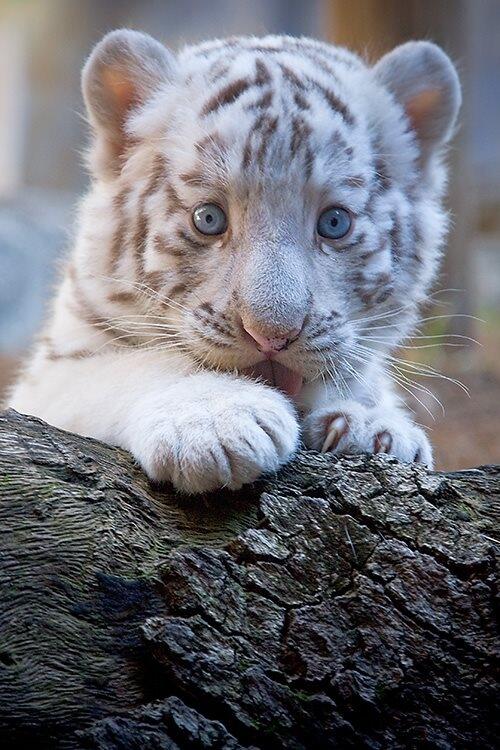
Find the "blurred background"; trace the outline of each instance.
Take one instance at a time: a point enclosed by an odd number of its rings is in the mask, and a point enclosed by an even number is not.
[[[147,31],[174,48],[204,39],[239,34],[282,33],[311,36],[350,47],[373,60],[397,44],[412,38],[426,38],[441,44],[458,66],[464,90],[464,107],[459,130],[451,148],[450,202],[454,223],[444,268],[428,311],[423,333],[442,337],[418,340],[400,356],[407,361],[406,370],[424,369],[407,401],[416,412],[418,421],[428,426],[437,449],[437,468],[458,469],[500,460],[500,0],[223,0],[103,0],[0,0],[0,400],[43,318],[59,258],[70,248],[74,205],[88,182],[80,157],[87,137],[80,94],[79,71],[93,44],[106,32],[121,25]],[[422,386],[430,388],[444,405],[445,414]],[[470,398],[460,386],[445,378],[460,381],[470,393]],[[469,336],[478,343],[453,336]]]

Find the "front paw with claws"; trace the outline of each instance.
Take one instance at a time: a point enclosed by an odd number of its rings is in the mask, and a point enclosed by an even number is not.
[[[337,454],[356,453],[384,453],[392,455],[403,461],[422,463],[432,468],[433,463],[431,446],[425,432],[411,421],[406,415],[397,409],[387,411],[379,408],[370,408],[353,401],[345,401],[312,413],[304,421],[304,438],[307,445],[314,449]]]
[[[294,409],[284,396],[265,385],[218,375],[195,376],[169,390],[152,394],[130,417],[131,437],[127,446],[150,478],[156,482],[170,481],[181,492],[194,495],[225,487],[234,490],[254,481],[264,474],[275,472],[290,459],[298,444],[299,429]]]

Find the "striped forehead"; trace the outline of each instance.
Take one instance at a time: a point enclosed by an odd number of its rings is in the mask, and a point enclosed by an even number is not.
[[[273,175],[299,173],[307,180],[311,177],[316,163],[335,160],[337,170],[348,174],[355,156],[352,144],[363,128],[358,105],[348,93],[350,75],[363,67],[341,51],[319,53],[307,46],[301,48],[296,45],[276,47],[257,45],[220,46],[202,47],[196,54],[196,87],[203,92],[201,98],[196,97],[196,118],[202,135],[194,145],[199,161],[212,161],[212,166],[233,176],[243,173]],[[359,165],[351,168],[359,171]]]

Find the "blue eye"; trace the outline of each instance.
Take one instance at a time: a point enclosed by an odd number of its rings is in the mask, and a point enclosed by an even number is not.
[[[333,207],[326,209],[320,216],[317,225],[317,231],[320,236],[329,239],[339,239],[347,235],[351,227],[352,221],[349,212],[339,207]]]
[[[203,234],[208,235],[219,235],[224,233],[227,228],[227,218],[225,212],[218,205],[211,203],[206,203],[197,207],[193,212],[192,217],[193,223],[197,230]]]

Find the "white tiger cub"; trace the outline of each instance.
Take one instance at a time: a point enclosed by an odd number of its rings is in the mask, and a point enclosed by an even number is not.
[[[42,339],[10,398],[10,406],[59,426],[130,450],[152,480],[172,482],[180,491],[194,494],[221,487],[238,488],[288,461],[298,445],[301,421],[306,445],[339,453],[361,451],[390,453],[403,460],[432,464],[431,447],[423,431],[411,421],[393,392],[386,365],[389,353],[411,330],[436,269],[448,222],[441,201],[445,180],[442,151],[453,130],[461,99],[458,77],[448,57],[431,42],[411,42],[398,47],[372,67],[348,51],[308,39],[279,36],[236,38],[189,47],[176,56],[148,35],[122,29],[109,34],[96,46],[83,70],[83,92],[94,136],[89,158],[93,184],[81,208],[77,239]]]

